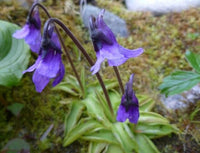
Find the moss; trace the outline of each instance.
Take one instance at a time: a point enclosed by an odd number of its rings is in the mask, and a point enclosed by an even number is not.
[[[65,114],[68,110],[66,106],[60,105],[59,102],[63,96],[61,93],[54,92],[49,89],[53,88],[49,86],[41,94],[36,92],[33,84],[31,80],[31,74],[26,74],[22,80],[19,86],[11,88],[12,89],[6,88],[1,87],[1,92],[6,102],[6,104],[0,112],[3,114],[1,120],[1,128],[4,129],[3,132],[5,137],[1,137],[5,144],[6,140],[8,140],[14,137],[33,137],[30,139],[37,139],[41,137],[50,124],[54,124],[54,128],[57,129],[60,124],[64,122],[64,118]],[[15,102],[24,104],[24,107],[20,113],[21,114],[17,117],[14,116],[6,110],[6,105],[9,105]],[[6,124],[8,121],[9,125]],[[55,140],[57,139],[52,139]]]

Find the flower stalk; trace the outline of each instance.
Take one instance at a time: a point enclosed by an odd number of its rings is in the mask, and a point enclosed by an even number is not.
[[[119,86],[121,90],[122,94],[124,94],[124,89],[122,81],[118,70],[117,66],[113,66],[114,71],[116,75],[119,85]]]
[[[43,10],[46,14],[48,17],[49,18],[51,18],[51,16],[47,10],[42,4],[38,3],[34,3],[30,9],[28,16],[28,17],[31,16],[35,7],[38,6],[43,9]]]

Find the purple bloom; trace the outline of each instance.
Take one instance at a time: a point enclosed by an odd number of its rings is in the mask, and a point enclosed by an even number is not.
[[[123,96],[122,95],[121,103],[118,109],[117,116],[117,121],[122,122],[126,121],[126,119],[129,119],[130,122],[136,124],[137,124],[139,116],[139,106],[137,97],[136,97],[134,92],[132,88],[134,74],[133,73],[130,77],[129,83],[128,81],[125,87],[125,92]]]
[[[105,59],[107,59],[109,66],[118,66],[122,64],[127,60],[130,58],[136,57],[143,53],[143,49],[141,48],[136,49],[134,50],[130,50],[123,47],[119,45],[113,33],[110,29],[105,23],[103,19],[103,15],[105,10],[102,10],[97,18],[93,17],[90,18],[90,26],[91,38],[93,43],[94,49],[96,52],[97,60],[94,66],[91,67],[92,74],[94,74],[98,72],[100,68],[101,64],[104,60]]]
[[[33,13],[33,14],[28,16],[27,21],[23,28],[21,29],[16,31],[12,36],[18,39],[25,39],[25,42],[29,45],[31,50],[36,53],[38,54],[40,49],[41,39],[41,35],[40,31],[41,27],[41,23],[38,9],[36,8]]]
[[[43,38],[42,43],[41,51],[40,52],[38,58],[35,63],[35,64],[30,67],[25,71],[23,73],[35,71],[32,79],[35,85],[37,93],[38,92],[42,92],[42,91],[52,78],[53,80],[54,78],[52,85],[55,86],[59,83],[60,83],[64,76],[65,71],[64,66],[62,62],[61,55],[61,48],[58,37],[54,31],[49,38]]]

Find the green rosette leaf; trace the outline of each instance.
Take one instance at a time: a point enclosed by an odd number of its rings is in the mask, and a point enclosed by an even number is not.
[[[163,92],[166,96],[180,93],[186,90],[188,90],[192,88],[194,86],[200,82],[200,74],[190,71],[175,71],[170,75],[165,78],[164,78],[163,82],[159,87],[161,91],[162,94]]]
[[[193,68],[194,68],[197,73],[200,73],[200,54],[196,54],[189,51],[186,51],[185,55],[187,60],[190,64],[192,67]]]
[[[150,139],[146,136],[142,134],[138,134],[137,136],[136,134],[136,140],[138,144],[139,148],[139,149],[138,153],[160,153],[159,151]]]
[[[8,86],[12,86],[17,85],[22,77],[23,74],[22,73],[27,67],[29,61],[30,55],[29,49],[28,45],[24,42],[24,40],[15,39],[12,35],[19,27],[17,25],[4,21],[0,20],[0,85]]]

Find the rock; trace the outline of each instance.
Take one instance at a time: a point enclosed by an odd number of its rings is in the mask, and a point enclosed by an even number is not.
[[[128,35],[128,31],[126,26],[126,22],[124,20],[110,12],[106,10],[105,9],[104,20],[105,22],[108,26],[113,32],[115,35],[116,36],[127,37]],[[101,10],[100,8],[91,5],[85,4],[81,7],[80,11],[83,22],[85,26],[85,27],[89,28],[89,19],[92,14],[95,18],[98,15]]]
[[[179,12],[190,8],[191,7],[199,7],[200,5],[200,0],[125,0],[126,5],[129,10],[136,11],[142,11],[144,12],[149,11],[156,15],[163,14],[171,12]]]
[[[185,98],[181,95],[177,95],[179,94],[175,95],[174,95],[166,97],[163,95],[161,97],[161,102],[163,103],[167,110],[171,110],[184,109],[187,107],[186,100],[187,102],[186,98]]]
[[[31,6],[34,1],[42,2],[44,0],[16,0],[21,6],[28,10]],[[12,2],[12,0],[0,0],[0,2],[4,2],[2,1],[7,2]]]
[[[187,110],[191,105],[195,105],[195,104],[199,99],[200,101],[200,84],[195,86],[191,89],[191,90],[183,92],[182,94],[178,94],[166,97],[163,94],[161,97],[161,101],[164,106],[169,112],[177,110],[175,111],[177,111],[181,113],[187,111]]]
[[[200,101],[200,85],[197,85],[193,87],[190,91],[186,92],[183,93],[183,94],[189,102],[196,103],[199,99]]]
[[[29,9],[30,8],[32,3],[34,2],[30,0],[19,0],[17,1],[21,4],[20,5],[27,9]]]
[[[78,15],[79,15],[79,13],[77,10],[76,12],[75,5],[72,0],[68,0],[66,1],[65,2],[64,9],[64,13],[71,16]]]

